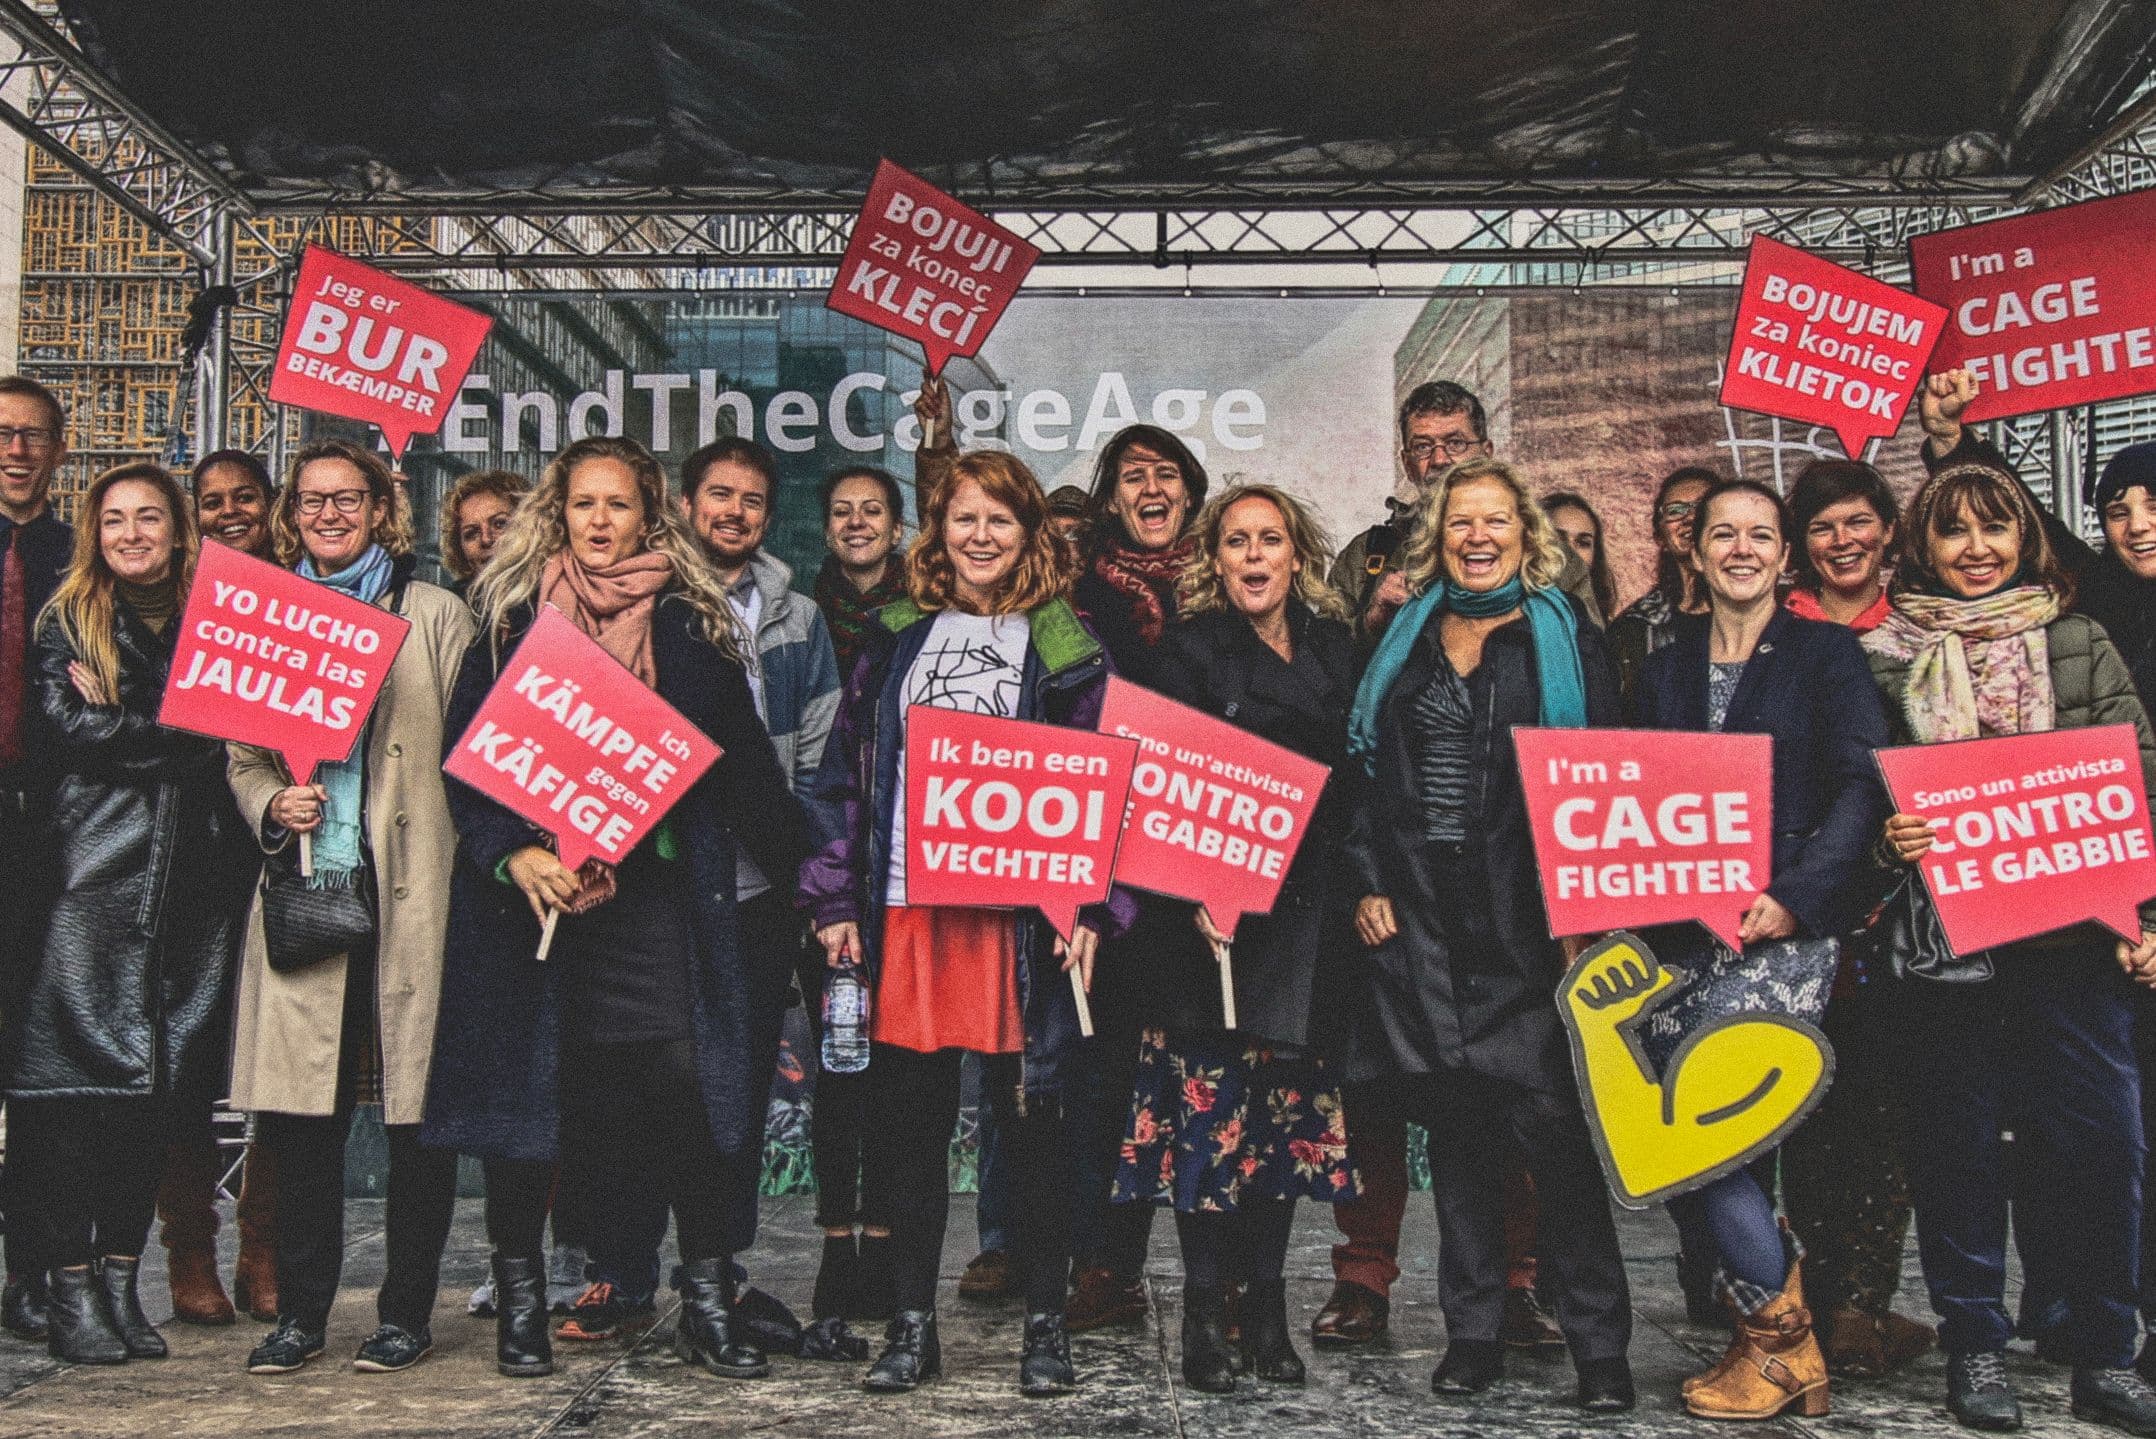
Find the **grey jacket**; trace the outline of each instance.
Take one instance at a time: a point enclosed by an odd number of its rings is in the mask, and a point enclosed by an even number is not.
[[[791,569],[768,552],[758,551],[750,560],[746,573],[761,600],[755,635],[758,707],[784,774],[797,797],[805,798],[815,777],[839,707],[841,692],[835,652],[825,620],[811,599],[790,589]],[[768,886],[743,851],[739,878],[745,897]]]

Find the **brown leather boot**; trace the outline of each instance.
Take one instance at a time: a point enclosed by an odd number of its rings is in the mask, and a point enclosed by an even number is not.
[[[240,1243],[234,1278],[234,1298],[256,1321],[273,1322],[279,1317],[275,1256],[275,1152],[257,1142],[251,1142],[247,1148],[237,1209]]]
[[[236,1313],[218,1278],[215,1238],[220,1221],[215,1207],[216,1179],[216,1148],[208,1133],[173,1141],[166,1149],[157,1199],[175,1319],[185,1323],[214,1326],[231,1325]]]
[[[1794,1406],[1803,1417],[1823,1417],[1829,1410],[1828,1376],[1824,1356],[1813,1333],[1811,1316],[1803,1301],[1800,1261],[1791,1265],[1783,1291],[1756,1313],[1740,1318],[1730,1354],[1697,1385],[1689,1386],[1683,1398],[1688,1411],[1699,1417],[1762,1421]]]

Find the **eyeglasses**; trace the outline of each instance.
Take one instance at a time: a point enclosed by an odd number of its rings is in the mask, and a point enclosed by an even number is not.
[[[1426,439],[1418,440],[1407,446],[1407,455],[1418,463],[1429,462],[1441,449],[1449,460],[1459,461],[1483,446],[1485,441],[1466,437],[1455,437],[1441,441]]]
[[[1697,509],[1696,502],[1667,502],[1657,510],[1658,517],[1664,521],[1680,521],[1692,519]]]
[[[333,505],[337,514],[349,516],[358,514],[371,496],[368,489],[349,489],[332,492],[309,492],[296,494],[293,505],[299,514],[307,516],[319,515],[327,505]]]
[[[24,427],[0,426],[0,450],[12,448],[18,440],[30,451],[41,451],[51,447],[59,440],[56,431],[39,427]]]

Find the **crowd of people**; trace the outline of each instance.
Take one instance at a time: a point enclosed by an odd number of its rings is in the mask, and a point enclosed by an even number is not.
[[[1776,1151],[1669,1202],[1689,1319],[1728,1330],[1728,1352],[1678,1396],[1708,1419],[1825,1414],[1832,1379],[1874,1379],[1939,1345],[1952,1415],[1979,1430],[2022,1422],[2003,1352],[2016,1334],[2070,1369],[2076,1416],[2156,1435],[2156,1273],[2144,1273],[2145,1056],[2156,1057],[2156,902],[2136,943],[2085,924],[1967,957],[1947,952],[1914,867],[1934,840],[1927,816],[1893,812],[1872,757],[1882,747],[2130,723],[2156,790],[2156,443],[2124,448],[2090,486],[2105,544],[2085,547],[1961,418],[1977,387],[1953,371],[1921,391],[1926,479],[1905,506],[1870,464],[1820,459],[1780,491],[1692,466],[1663,477],[1648,515],[1614,516],[1500,458],[1478,397],[1446,381],[1411,391],[1398,416],[1404,498],[1335,556],[1306,499],[1271,484],[1218,487],[1175,433],[1133,424],[1103,446],[1089,487],[1047,492],[1011,453],[954,448],[947,395],[925,385],[911,543],[906,484],[874,465],[839,469],[819,489],[828,555],[806,595],[766,544],[781,476],[758,444],[721,438],[668,470],[633,439],[578,438],[534,482],[502,470],[460,478],[438,516],[447,589],[420,577],[411,507],[375,451],[338,439],[308,444],[279,478],[243,452],[209,454],[183,479],[142,461],[99,474],[65,526],[48,493],[67,448],[61,403],[28,379],[0,383],[0,1011],[4,1011],[6,1331],[78,1364],[163,1357],[136,1286],[159,1214],[179,1321],[273,1320],[246,1368],[285,1374],[323,1355],[344,1252],[345,1137],[356,1105],[379,1104],[388,1136],[386,1267],[357,1368],[396,1372],[427,1355],[460,1154],[482,1162],[499,1371],[548,1374],[556,1342],[605,1341],[652,1323],[670,1224],[682,1360],[731,1379],[768,1374],[770,1329],[747,1316],[766,1113],[784,1013],[798,999],[819,1034],[828,989],[865,985],[868,1064],[816,1079],[812,1150],[822,1256],[797,1354],[868,1361],[866,1389],[902,1393],[936,1378],[950,1146],[967,1064],[979,1065],[981,1242],[958,1292],[1022,1301],[1021,1392],[1076,1388],[1071,1333],[1141,1320],[1152,1213],[1171,1210],[1182,1262],[1181,1371],[1195,1391],[1305,1382],[1282,1274],[1298,1200],[1331,1207],[1336,1285],[1307,1333],[1321,1351],[1371,1344],[1389,1330],[1414,1124],[1426,1134],[1446,1343],[1434,1392],[1471,1397],[1502,1381],[1508,1351],[1568,1349],[1585,1411],[1634,1407],[1628,1274],[1555,998],[1578,941],[1551,938],[1511,736],[1516,724],[1763,733],[1774,742],[1772,872],[1727,945],[1688,925],[1645,936],[1681,978],[1636,1037],[1659,1070],[1706,1024],[1762,1011],[1821,1025],[1837,1055],[1827,1099]],[[1235,934],[1234,1028],[1224,1026],[1206,908],[1118,887],[1063,940],[1035,913],[906,903],[908,715],[922,705],[1091,730],[1116,673],[1330,767],[1331,777],[1274,906]],[[543,605],[551,605],[723,748],[722,758],[620,864],[563,865],[546,834],[442,772],[443,744],[467,725]],[[354,753],[298,784],[277,755],[157,724],[193,568],[207,539],[411,622]],[[214,1105],[251,1114],[232,1297],[218,1275]],[[1621,608],[1607,538],[1623,525],[1654,545],[1653,586]],[[1894,1309],[1911,1216],[1936,1329]],[[2009,1215],[2026,1282],[2018,1316],[2005,1303]],[[326,956],[290,937],[331,921],[349,930]],[[847,1324],[883,1322],[879,1353]]]

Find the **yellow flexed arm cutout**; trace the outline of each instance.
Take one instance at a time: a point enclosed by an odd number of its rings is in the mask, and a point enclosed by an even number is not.
[[[1567,973],[1558,1001],[1569,1033],[1589,1124],[1613,1190],[1627,1207],[1643,1207],[1711,1182],[1780,1142],[1815,1106],[1832,1082],[1833,1056],[1829,1043],[1814,1026],[1788,1016],[1760,1013],[1729,1016],[1710,1022],[1684,1041],[1659,1077],[1639,1044],[1638,1029],[1677,980],[1636,936],[1619,932],[1588,949]]]

